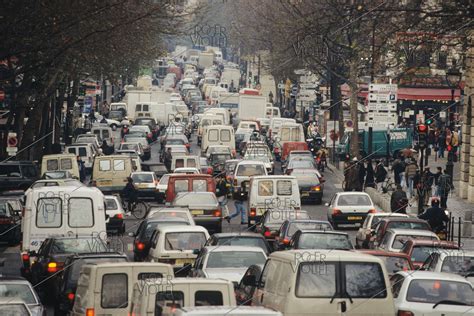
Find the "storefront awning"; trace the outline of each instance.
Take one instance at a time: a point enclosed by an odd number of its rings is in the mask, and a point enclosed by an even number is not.
[[[420,100],[447,101],[451,100],[452,96],[451,93],[451,89],[444,89],[422,88],[398,88],[398,100],[412,100],[416,101]],[[460,90],[456,89],[454,92],[454,98],[460,98]]]

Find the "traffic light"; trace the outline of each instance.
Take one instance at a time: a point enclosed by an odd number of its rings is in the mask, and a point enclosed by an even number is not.
[[[418,144],[421,150],[427,147],[428,135],[428,126],[424,124],[418,124],[417,126],[418,140]]]
[[[428,118],[427,120],[426,118],[425,124],[429,126],[430,125],[433,123],[433,118]]]

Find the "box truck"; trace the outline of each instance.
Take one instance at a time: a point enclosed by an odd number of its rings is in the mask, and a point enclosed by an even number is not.
[[[198,56],[198,66],[203,69],[210,67],[213,65],[214,58],[214,54],[211,52],[200,52]]]
[[[254,119],[265,117],[266,111],[266,105],[267,101],[265,96],[251,95],[246,94],[242,95],[242,93],[239,97],[239,101],[238,116],[240,120],[256,120]]]

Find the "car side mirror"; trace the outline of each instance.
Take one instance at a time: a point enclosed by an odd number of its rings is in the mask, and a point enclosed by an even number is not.
[[[328,203],[323,204],[327,207],[329,207],[331,205]]]
[[[245,275],[242,279],[242,283],[246,286],[256,286],[257,284],[255,275]]]

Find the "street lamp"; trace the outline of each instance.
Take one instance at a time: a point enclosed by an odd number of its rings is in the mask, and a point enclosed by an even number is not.
[[[446,123],[446,127],[449,128],[451,124],[450,120],[451,106],[455,108],[454,97],[455,89],[457,89],[460,83],[462,74],[456,66],[456,64],[453,60],[453,65],[446,73],[446,81],[451,89],[451,104],[448,106],[446,115],[447,115]],[[448,145],[448,159],[446,165],[446,170],[452,181],[454,164],[453,161],[454,150]]]

